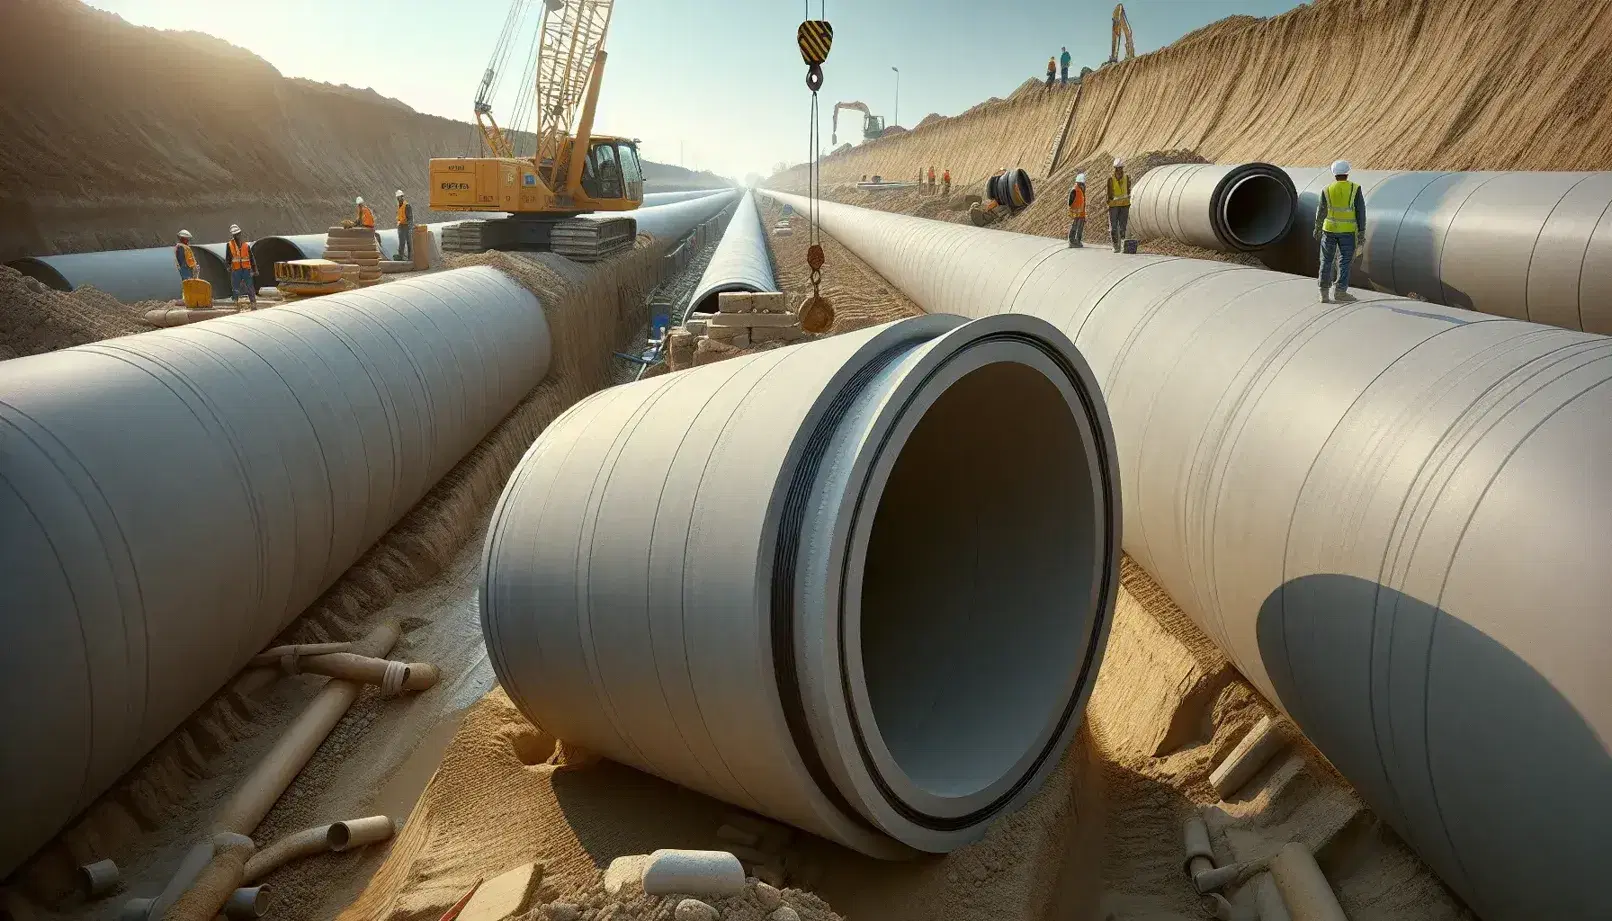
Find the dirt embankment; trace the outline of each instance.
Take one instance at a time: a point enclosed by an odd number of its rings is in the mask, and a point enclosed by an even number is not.
[[[823,182],[842,184],[873,173],[904,180],[926,165],[951,169],[958,184],[975,183],[1004,164],[1020,166],[1042,179],[1051,145],[1073,111],[1073,122],[1058,165],[1073,164],[1102,150],[1121,157],[1151,150],[1191,149],[1214,163],[1262,159],[1286,165],[1315,165],[1346,157],[1359,168],[1596,170],[1612,159],[1612,4],[1546,0],[1321,0],[1267,20],[1236,16],[1192,33],[1171,46],[1086,76],[1082,88],[1022,88],[1009,100],[987,103],[954,118],[932,122],[897,139],[869,142],[822,163]],[[802,186],[805,169],[798,167],[772,180],[780,189]]]
[[[431,157],[477,154],[478,138],[471,124],[423,114],[372,91],[285,78],[262,58],[211,36],[138,27],[74,0],[6,0],[0,39],[0,261],[31,255],[151,246],[169,242],[180,227],[191,230],[200,242],[225,240],[231,223],[240,223],[250,237],[313,231],[354,210],[353,196],[365,196],[385,226],[391,224],[394,189],[409,193],[419,222],[450,218],[428,209],[426,164]],[[649,163],[651,189],[708,187],[710,177]]]

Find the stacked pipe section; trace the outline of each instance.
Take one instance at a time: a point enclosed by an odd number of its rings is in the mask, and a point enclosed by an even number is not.
[[[164,738],[338,578],[543,378],[551,356],[548,329],[536,298],[495,269],[473,267],[320,298],[316,304],[289,306],[0,362],[0,698],[0,876],[10,871]]]
[[[996,317],[970,323],[939,316],[917,318],[656,377],[594,394],[553,423],[520,463],[494,513],[486,546],[481,604],[484,639],[501,684],[533,723],[612,759],[880,857],[947,851],[980,837],[990,822],[1026,801],[1061,758],[1095,680],[1117,592],[1119,496],[1107,415],[1087,366],[1056,329],[1027,317]]]
[[[1602,885],[1606,829],[1612,826],[1612,630],[1612,480],[1599,460],[1612,455],[1612,339],[1366,292],[1353,304],[1318,304],[1312,279],[1215,262],[1065,249],[1063,242],[821,203],[821,226],[926,310],[967,315],[1024,314],[1045,319],[1068,334],[1099,380],[1113,420],[1125,500],[1125,548],[1267,697],[1284,709],[1375,809],[1487,921],[1612,916],[1612,889]],[[802,209],[799,197],[769,193]]]
[[[1281,168],[1258,162],[1228,167],[1203,164],[1177,164],[1158,167],[1145,173],[1134,190],[1130,229],[1139,239],[1163,237],[1205,248],[1231,252],[1257,252],[1280,242],[1289,234],[1297,211],[1294,183]]]
[[[1612,172],[1455,172],[1363,170],[1349,175],[1365,195],[1367,220],[1365,244],[1352,265],[1351,288],[1376,290],[1504,317],[1612,335]],[[1167,213],[1185,167],[1164,167],[1148,173],[1138,185],[1132,225],[1142,232],[1229,252],[1241,249],[1231,243],[1208,239],[1200,232],[1204,216],[1200,196],[1187,196],[1180,218],[1143,218],[1148,214]],[[1262,251],[1259,258],[1272,268],[1316,278],[1320,248],[1312,233],[1321,193],[1334,179],[1328,169],[1283,168],[1298,197],[1291,229],[1280,243]],[[1262,208],[1265,216],[1248,219],[1272,226],[1280,221],[1281,202],[1273,196],[1264,203],[1250,197],[1248,206]],[[1263,164],[1196,167],[1199,183]]]
[[[747,191],[742,198],[690,300],[693,312],[716,313],[719,294],[726,292],[766,293],[778,291],[764,231],[752,192]]]

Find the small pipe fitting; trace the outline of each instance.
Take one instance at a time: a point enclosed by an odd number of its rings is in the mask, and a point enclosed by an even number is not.
[[[81,889],[87,899],[96,899],[112,891],[118,884],[120,877],[119,867],[111,860],[106,859],[83,865],[78,868],[78,875]]]

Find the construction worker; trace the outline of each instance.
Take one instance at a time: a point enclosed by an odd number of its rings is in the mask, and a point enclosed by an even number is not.
[[[1060,56],[1061,80],[1061,85],[1067,86],[1068,82],[1068,76],[1072,58],[1065,45]]]
[[[1366,227],[1365,201],[1361,187],[1349,180],[1350,164],[1340,159],[1331,165],[1335,181],[1323,191],[1314,222],[1314,235],[1320,244],[1320,269],[1319,273],[1320,299],[1322,303],[1349,303],[1357,300],[1348,290],[1352,260],[1358,248],[1363,246]],[[1334,280],[1334,257],[1337,263],[1335,292],[1329,298],[1329,292]]]
[[[373,230],[375,227],[375,217],[373,212],[365,203],[363,197],[356,197],[355,202],[357,209],[357,214],[356,221],[361,226]]]
[[[1069,234],[1069,248],[1083,248],[1083,237],[1086,220],[1086,195],[1085,186],[1086,178],[1084,173],[1080,173],[1076,177],[1068,198],[1068,206],[1071,222]]]
[[[1115,159],[1113,163],[1113,173],[1108,183],[1108,213],[1113,252],[1121,253],[1128,226],[1128,215],[1130,203],[1130,179],[1125,173],[1121,159]]]
[[[949,196],[952,183],[951,175],[948,168],[943,170],[942,178],[943,194]]]
[[[181,280],[189,280],[199,277],[199,268],[190,243],[192,236],[188,230],[183,229],[178,232],[175,253],[176,264]]]
[[[1046,88],[1050,89],[1053,85],[1057,73],[1056,66],[1056,58],[1049,56],[1049,60],[1046,73]]]
[[[254,281],[255,267],[248,242],[244,240],[239,225],[231,225],[230,230],[231,236],[226,245],[233,297],[237,303],[242,296],[247,297],[251,305],[255,307],[255,285]]]
[[[936,173],[934,167],[930,166],[927,173],[927,179],[930,192],[933,193],[936,185]]]
[[[412,206],[407,200],[404,191],[400,189],[396,191],[397,207],[397,212],[396,216],[398,233],[397,259],[401,261],[407,261],[410,257],[412,241],[412,233],[414,225]]]

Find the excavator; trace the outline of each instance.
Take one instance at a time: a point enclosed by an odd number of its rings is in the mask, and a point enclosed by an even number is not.
[[[492,114],[492,101],[504,73],[511,69],[512,48],[519,47],[529,0],[513,0],[474,102],[475,118],[487,156],[430,159],[430,205],[433,210],[459,212],[503,212],[508,216],[463,222],[443,232],[443,249],[452,252],[480,252],[485,250],[552,251],[579,261],[592,261],[633,245],[638,225],[633,217],[610,214],[634,210],[642,204],[644,182],[636,139],[594,134],[592,129],[607,58],[604,48],[615,0],[541,0],[541,18],[530,44],[535,56],[523,61],[526,81],[517,94],[514,123],[535,115],[535,133],[529,140],[501,128]],[[531,143],[530,154],[516,148]]]
[[[1123,36],[1125,51],[1125,59],[1129,60],[1135,56],[1133,38],[1130,24],[1122,3],[1115,6],[1112,17],[1111,55],[1106,63],[1113,64],[1119,61],[1119,50],[1121,38]]]
[[[884,121],[882,117],[873,115],[867,104],[860,102],[841,102],[836,104],[833,113],[831,135],[831,144],[837,144],[837,128],[838,114],[841,109],[849,109],[859,111],[864,114],[863,134],[864,140],[874,140],[883,136],[884,130]]]

